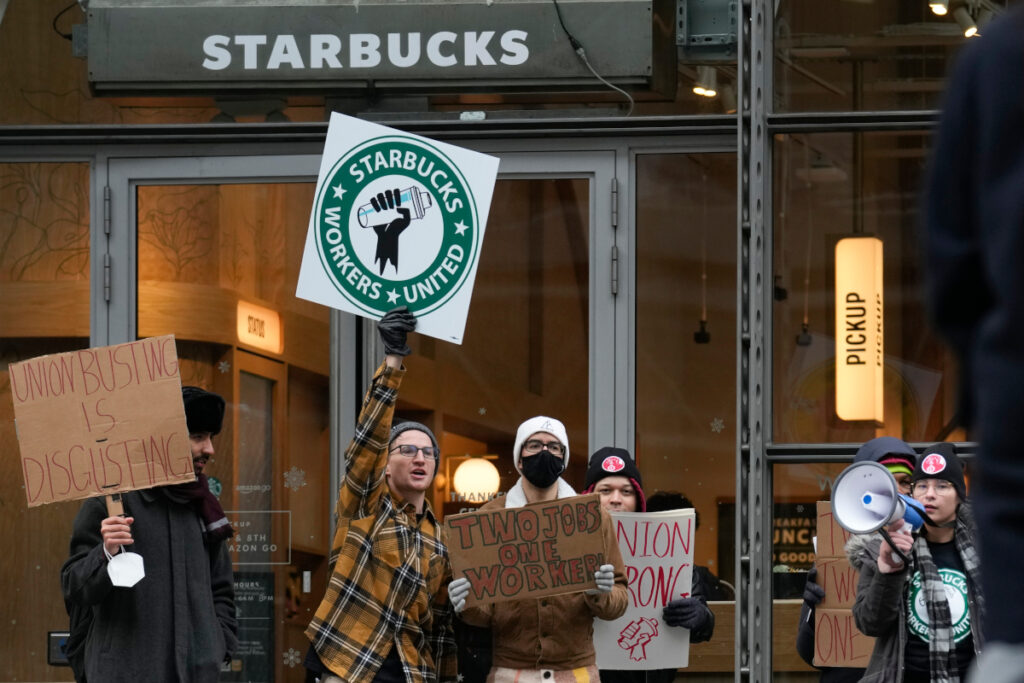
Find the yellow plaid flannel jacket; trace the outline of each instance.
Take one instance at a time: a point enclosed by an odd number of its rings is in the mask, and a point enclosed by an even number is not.
[[[414,683],[454,682],[457,668],[450,602],[446,591],[452,574],[441,527],[427,502],[422,519],[418,520],[413,505],[398,506],[392,499],[384,474],[388,456],[387,449],[398,389],[405,371],[380,365],[365,398],[353,438],[346,452],[346,477],[339,493],[337,512],[338,522],[330,556],[331,572],[325,596],[306,632],[324,665],[348,682],[371,681],[393,646],[397,647],[407,681]]]

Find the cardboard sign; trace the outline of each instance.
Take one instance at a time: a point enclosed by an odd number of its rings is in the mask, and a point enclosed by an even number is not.
[[[50,355],[10,364],[9,373],[28,506],[191,481],[195,480],[184,410],[174,337],[170,335],[121,344]]]
[[[454,575],[469,578],[471,588],[466,604],[482,604],[576,592],[596,587],[594,573],[605,561],[601,511],[598,494],[590,494],[518,507],[476,511],[447,517],[445,521],[448,548]]]
[[[405,306],[418,317],[417,332],[461,344],[498,166],[499,159],[333,112],[324,149],[296,292],[298,297],[377,320],[397,306]]]
[[[612,621],[594,620],[594,641],[598,669],[633,670],[668,669],[688,666],[689,630],[666,625],[662,617],[663,607],[672,599],[691,596],[695,515],[693,508],[652,513],[611,512],[628,582],[629,602],[624,616]]]
[[[835,521],[830,501],[818,501],[817,506],[817,551],[815,563],[817,570],[817,581],[825,591],[825,597],[815,608],[815,649],[813,662],[815,666],[866,667],[873,649],[874,639],[864,635],[856,628],[850,608],[854,604],[859,573],[852,568],[845,553],[845,543],[852,536]]]
[[[874,645],[874,639],[863,634],[856,628],[852,613],[847,609],[822,609],[818,606],[815,615],[815,638],[814,665],[822,667],[840,667],[865,668],[870,660]]]
[[[836,558],[819,556],[816,560],[815,565],[818,571],[816,581],[825,590],[825,597],[818,606],[819,609],[851,609],[854,603],[859,573],[850,565],[847,556]]]
[[[845,546],[852,534],[839,525],[833,515],[830,501],[817,501],[817,527],[816,555],[820,557],[845,557]]]

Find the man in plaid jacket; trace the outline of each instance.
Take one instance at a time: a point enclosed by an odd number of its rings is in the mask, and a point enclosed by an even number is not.
[[[324,683],[371,681],[378,683],[446,683],[457,678],[451,609],[446,589],[452,575],[441,526],[426,499],[439,463],[439,447],[431,430],[420,423],[405,422],[392,426],[396,397],[405,371],[401,360],[411,352],[406,343],[407,334],[415,328],[416,318],[403,307],[388,312],[377,324],[387,354],[364,399],[354,435],[345,455],[346,473],[337,504],[337,525],[330,558],[331,568],[326,594],[306,632],[312,645],[305,664]]]

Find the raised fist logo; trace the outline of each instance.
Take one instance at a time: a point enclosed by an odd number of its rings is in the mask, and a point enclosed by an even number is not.
[[[388,189],[371,198],[370,203],[359,208],[357,214],[358,221],[363,228],[372,228],[377,236],[375,260],[381,275],[389,261],[398,272],[398,241],[400,236],[414,219],[422,219],[426,211],[432,204],[431,196],[416,187],[411,187],[404,190]]]
[[[620,636],[617,642],[620,648],[629,652],[630,659],[634,661],[642,661],[646,659],[646,647],[659,633],[657,619],[642,617],[631,622],[620,632]]]

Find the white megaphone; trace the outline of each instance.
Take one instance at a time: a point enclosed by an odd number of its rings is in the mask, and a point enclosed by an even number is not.
[[[917,501],[899,493],[898,486],[893,476],[885,466],[873,461],[867,461],[853,464],[845,469],[834,482],[831,499],[833,515],[838,524],[851,533],[862,534],[875,532],[902,518],[916,531],[925,521],[924,510]]]

